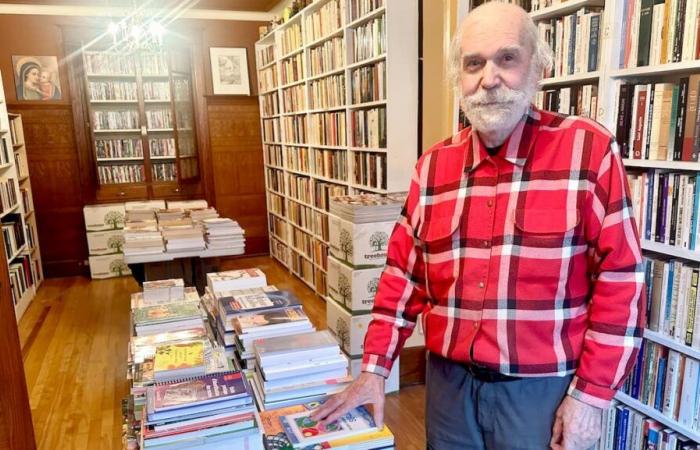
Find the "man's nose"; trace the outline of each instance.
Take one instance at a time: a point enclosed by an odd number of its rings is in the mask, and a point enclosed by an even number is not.
[[[482,74],[481,87],[485,89],[491,89],[496,87],[500,85],[501,80],[498,67],[491,61],[487,61],[484,66]]]

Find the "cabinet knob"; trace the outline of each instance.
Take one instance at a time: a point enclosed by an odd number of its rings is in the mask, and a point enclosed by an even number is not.
[[[125,196],[125,192],[124,191],[120,191],[122,192],[119,192],[120,197],[121,196]]]
[[[177,188],[173,189],[173,192],[178,193],[180,192],[180,188]]]

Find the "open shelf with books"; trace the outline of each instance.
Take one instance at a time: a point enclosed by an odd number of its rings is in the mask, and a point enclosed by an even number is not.
[[[418,69],[417,64],[418,2],[414,0],[320,0],[312,3],[287,22],[256,43],[267,196],[271,254],[325,299],[328,243],[328,205],[330,196],[358,192],[394,192],[407,190],[419,149],[416,128],[405,124],[417,123]]]
[[[5,269],[9,271],[10,285],[16,320],[20,319],[36,294],[36,290],[43,279],[43,273],[34,210],[21,115],[8,113],[0,80],[0,129],[9,130],[0,137],[0,160],[5,166],[0,172],[0,224],[7,265]]]
[[[90,124],[89,137],[97,182],[96,198],[97,202],[163,196],[181,196],[181,186],[199,181],[199,166],[194,128],[194,109],[190,55],[184,50],[165,48],[159,52],[140,51],[132,53],[103,50],[97,44],[94,49],[82,51],[82,59],[75,73],[83,74],[86,119]]]

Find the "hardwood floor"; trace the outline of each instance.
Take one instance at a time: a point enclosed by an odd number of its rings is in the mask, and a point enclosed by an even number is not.
[[[121,399],[128,395],[129,388],[126,379],[127,344],[129,337],[129,294],[138,290],[138,285],[130,278],[91,281],[80,277],[47,279],[18,325],[38,449],[121,449]],[[423,386],[413,386],[387,396],[386,421],[396,436],[397,450],[419,450],[425,448],[424,429]],[[255,257],[222,261],[221,269],[259,267],[266,273],[269,283],[294,292],[302,299],[306,312],[319,330],[325,328],[325,302],[314,295],[312,291],[269,257]]]

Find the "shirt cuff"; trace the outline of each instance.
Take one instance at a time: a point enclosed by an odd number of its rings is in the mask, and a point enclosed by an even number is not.
[[[570,384],[567,394],[578,400],[601,409],[608,409],[611,405],[616,391],[608,387],[593,384],[576,376],[574,376]]]
[[[385,378],[389,377],[393,364],[393,360],[385,356],[365,353],[363,356],[362,365],[362,372],[368,372],[383,376]]]

